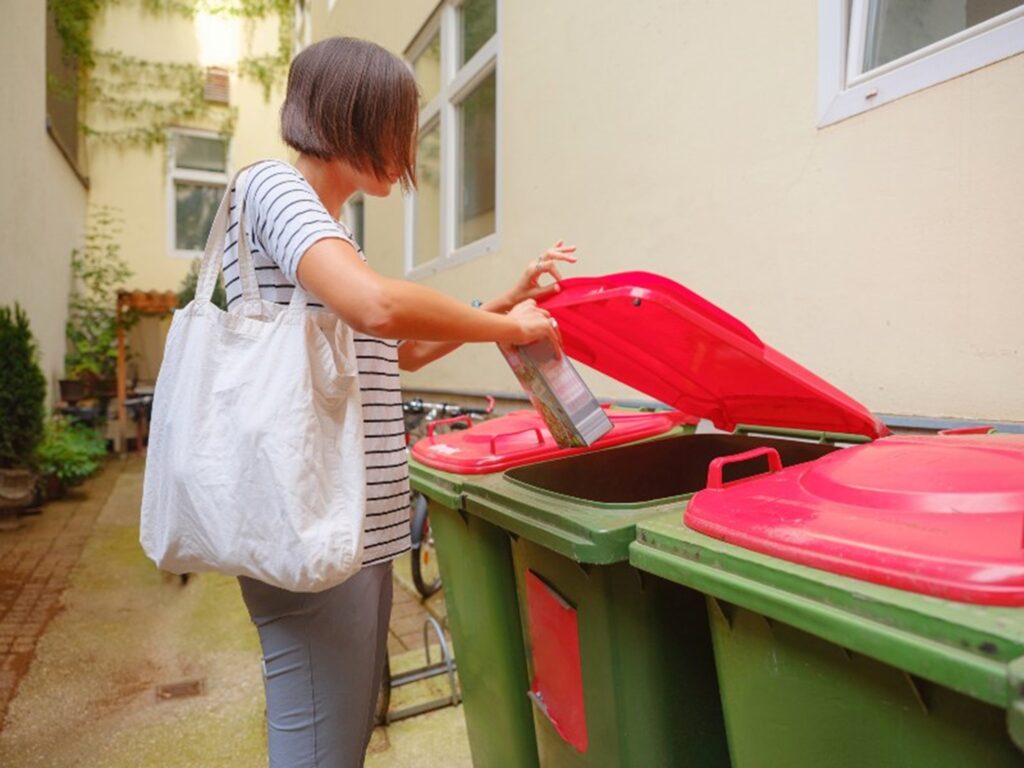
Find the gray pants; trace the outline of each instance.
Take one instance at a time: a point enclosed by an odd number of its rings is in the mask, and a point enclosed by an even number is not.
[[[239,578],[243,599],[258,630],[263,653],[269,760],[270,768],[354,768],[362,765],[373,726],[374,710],[386,652],[388,623],[392,604],[391,562],[365,568],[342,584],[319,593],[294,593],[244,577]]]

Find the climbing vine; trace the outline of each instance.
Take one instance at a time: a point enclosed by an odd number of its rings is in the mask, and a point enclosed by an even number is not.
[[[88,96],[91,105],[107,119],[108,125],[101,130],[85,125],[86,135],[116,146],[135,146],[147,149],[165,141],[166,127],[173,124],[201,122],[225,136],[232,134],[237,113],[234,107],[208,102],[205,95],[206,72],[202,67],[193,64],[152,61],[125,55],[117,51],[95,51]]]
[[[92,115],[103,117],[104,126],[84,125],[83,132],[94,141],[119,147],[138,147],[149,149],[166,141],[168,125],[200,123],[228,137],[233,133],[237,115],[236,108],[206,100],[206,70],[194,64],[150,60],[131,56],[115,50],[97,50],[93,48],[92,27],[102,7],[137,3],[145,12],[157,15],[175,15],[191,18],[200,13],[226,15],[254,21],[277,16],[279,30],[277,50],[269,54],[248,56],[238,62],[238,75],[261,84],[265,100],[270,100],[272,88],[284,78],[291,58],[294,23],[293,0],[47,0],[65,55],[77,63],[80,73],[78,84],[83,98],[93,109]]]

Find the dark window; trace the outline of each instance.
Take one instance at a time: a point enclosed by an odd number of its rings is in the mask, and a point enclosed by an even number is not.
[[[86,184],[83,152],[80,143],[79,108],[79,68],[77,59],[66,54],[62,40],[57,31],[52,10],[47,2],[46,27],[46,121],[47,131],[81,180]]]

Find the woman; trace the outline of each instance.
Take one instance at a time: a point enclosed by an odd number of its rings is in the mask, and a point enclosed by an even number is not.
[[[541,288],[538,279],[545,273],[558,280],[557,261],[574,262],[573,247],[559,243],[530,265],[511,291],[476,310],[418,284],[382,277],[368,266],[350,231],[336,221],[344,201],[355,192],[385,197],[394,185],[414,186],[418,94],[413,77],[403,62],[373,43],[337,37],[306,48],[292,63],[282,115],[282,138],[299,154],[294,166],[278,161],[259,162],[247,172],[245,224],[263,298],[287,304],[297,282],[310,294],[310,306],[335,312],[356,331],[356,348],[363,405],[367,478],[367,506],[362,569],[348,581],[320,593],[294,593],[244,577],[239,579],[244,600],[261,637],[265,678],[270,765],[294,768],[361,766],[373,724],[373,711],[383,665],[391,603],[391,561],[409,549],[409,487],[398,369],[414,370],[467,342],[525,343],[547,337],[558,343],[553,321],[532,299],[558,287]],[[236,250],[239,205],[234,204],[225,247],[224,275],[229,308],[241,297]]]

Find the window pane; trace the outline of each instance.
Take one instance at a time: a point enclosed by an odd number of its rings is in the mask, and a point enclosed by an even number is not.
[[[78,63],[67,54],[57,28],[52,3],[47,2],[46,7],[46,96],[47,125],[50,131],[64,151],[67,158],[80,173],[84,172],[79,151],[79,107],[78,102],[79,84]]]
[[[496,131],[495,106],[496,72],[491,72],[460,105],[458,111],[458,210],[457,247],[472,242],[495,232],[495,189]]]
[[[460,40],[458,65],[460,67],[474,55],[496,32],[496,0],[466,0],[460,8],[459,19]]]
[[[870,0],[863,68],[865,72],[969,28],[1010,10],[1024,5],[1024,0]]]
[[[177,168],[183,168],[215,172],[226,172],[226,143],[224,139],[178,134],[175,137],[175,164]]]
[[[360,196],[354,199],[350,199],[347,205],[347,218],[345,223],[348,225],[359,246],[365,250],[364,233],[364,198]]]
[[[421,96],[421,104],[426,104],[440,92],[441,78],[440,55],[440,38],[439,33],[434,35],[427,47],[415,61],[413,66],[415,79],[420,88]]]
[[[206,241],[217,209],[226,187],[183,182],[175,182],[175,247],[180,250],[202,251],[205,247]]]
[[[417,189],[415,194],[414,237],[414,265],[421,265],[439,257],[441,212],[440,205],[440,144],[439,125],[435,125],[420,135],[416,161]]]

